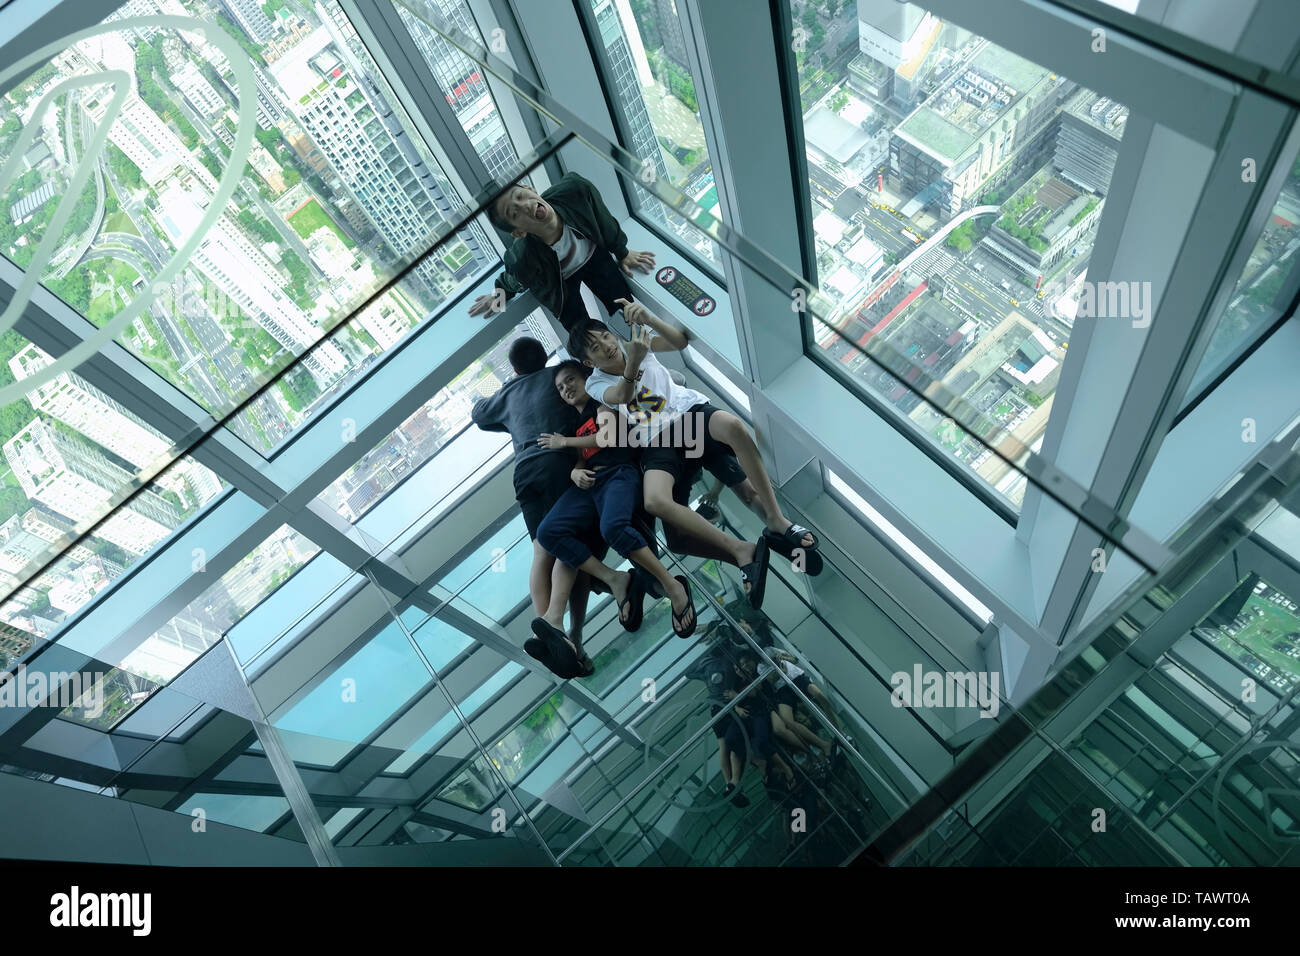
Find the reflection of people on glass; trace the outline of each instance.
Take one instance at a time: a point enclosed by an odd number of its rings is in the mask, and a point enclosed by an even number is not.
[[[487,213],[492,224],[515,239],[504,255],[505,271],[496,279],[497,295],[479,296],[469,309],[472,316],[484,315],[492,310],[494,299],[503,294],[506,299],[527,290],[567,329],[589,316],[579,288],[584,282],[612,316],[620,307],[617,300],[633,298],[626,276],[636,270],[647,274],[654,268],[654,254],[628,250],[626,235],[591,183],[576,173],[568,173],[542,194],[523,184],[517,184],[498,197]]]

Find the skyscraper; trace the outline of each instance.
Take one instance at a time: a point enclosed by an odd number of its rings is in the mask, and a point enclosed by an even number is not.
[[[348,41],[360,42],[341,10],[316,7],[324,23],[273,64],[271,70],[294,117],[340,177],[342,185],[368,217],[384,244],[382,251],[394,259],[417,256],[430,246],[433,233],[451,218],[456,206],[440,177],[424,159],[384,95]],[[441,299],[459,280],[475,273],[488,260],[471,228],[459,233],[472,254],[447,274],[440,255],[418,265],[410,275],[435,302]]]
[[[5,457],[28,498],[68,517],[79,524],[99,519],[111,498],[133,483],[135,475],[111,461],[91,445],[37,418],[3,446]],[[119,506],[95,533],[106,540],[136,554],[143,554],[179,524],[180,518],[172,504],[152,489],[146,489],[127,504]]]
[[[27,392],[27,398],[35,410],[57,419],[138,468],[144,468],[168,451],[170,444],[160,433],[140,422],[119,404],[75,373],[65,372]],[[51,357],[36,346],[29,344],[10,360],[9,365],[16,380],[23,381],[52,363]]]
[[[644,99],[632,53],[624,34],[619,15],[613,0],[595,0],[593,10],[599,33],[599,40],[604,49],[609,65],[607,81],[613,88],[613,98],[622,104],[628,128],[630,150],[642,163],[649,160],[658,176],[668,179],[668,173]],[[667,228],[670,224],[661,204],[637,185],[642,205],[642,213]],[[634,32],[637,28],[634,22],[627,27]]]
[[[435,32],[399,5],[398,10],[416,45],[447,95],[447,99],[481,159],[493,177],[508,177],[515,164],[516,156],[480,68]],[[478,32],[465,6],[455,0],[435,0],[438,11],[449,23],[470,37],[478,37]]]

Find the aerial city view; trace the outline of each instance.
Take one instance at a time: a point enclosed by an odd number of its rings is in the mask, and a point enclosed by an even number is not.
[[[973,471],[1016,511],[1024,496],[1025,478],[961,427],[968,425],[1016,463],[1040,446],[1076,318],[1093,245],[1128,116],[1128,108],[927,12],[922,6],[886,0],[793,0],[792,46],[798,72],[820,290],[832,303],[808,330],[827,360],[955,462]],[[615,78],[643,72],[644,96],[632,97],[632,79],[622,99],[631,140],[648,156],[657,135],[659,170],[711,214],[718,202],[680,25],[661,0],[629,0],[636,26],[623,30],[631,51],[608,50],[612,65],[620,54],[637,66],[611,70]],[[1244,327],[1263,322],[1297,241],[1294,228],[1300,211],[1300,171],[1293,171],[1210,347],[1240,339]],[[856,348],[873,340],[912,367],[901,381]],[[716,257],[710,240],[650,203],[647,212],[692,241],[705,258]],[[613,25],[617,3],[592,0],[595,11]],[[955,398],[962,402],[961,422],[948,413]]]
[[[270,455],[443,303],[498,264],[479,219],[430,248],[464,205],[336,0],[129,0],[94,34],[59,52],[0,98],[0,157],[10,162],[0,187],[0,252],[66,304],[63,322],[103,327],[144,295],[153,298],[114,338],[179,396],[203,409],[258,455]],[[1026,479],[1001,456],[1020,462],[1042,443],[1075,322],[1090,258],[1128,116],[1128,108],[925,11],[893,0],[792,0],[791,48],[803,125],[819,286],[832,307],[808,321],[807,340],[822,362],[958,470],[970,470],[1009,511],[1020,509]],[[91,524],[175,455],[171,442],[72,370],[0,409],[0,667],[55,630],[223,491],[223,482],[196,459],[184,455],[55,561],[56,543]],[[595,28],[586,39],[602,62],[624,146],[715,216],[720,204],[681,22],[672,0],[584,0]],[[279,529],[124,661],[111,661],[118,684],[102,721],[121,717],[145,682],[167,681],[317,553],[315,544],[286,526]],[[491,393],[510,374],[504,337],[319,495],[345,521],[355,521],[466,429],[473,396]],[[518,156],[480,69],[403,8],[401,18],[487,170],[505,180]],[[1209,351],[1264,320],[1296,245],[1300,174],[1294,169],[1245,268]],[[640,216],[721,275],[721,249],[631,181],[627,191]],[[13,328],[0,335],[0,384],[22,383],[52,358]],[[223,181],[238,177],[232,199],[169,284],[154,282],[194,233]],[[242,166],[234,166],[242,94],[255,100],[251,150]],[[471,36],[477,31],[463,0],[435,0],[440,15]],[[901,380],[862,352],[868,342],[904,362]],[[79,171],[89,171],[57,234],[50,228]],[[161,16],[198,18],[209,33],[140,21]],[[113,84],[88,79],[114,69],[133,78],[121,102]],[[230,57],[246,57],[254,87],[241,92]],[[555,346],[549,326],[535,314],[525,328]],[[387,279],[419,262],[380,296]],[[90,144],[109,125],[102,151]]]
[[[462,204],[400,110],[348,19],[335,3],[234,0],[131,0],[104,23],[104,31],[65,49],[0,99],[0,156],[21,155],[0,196],[0,252],[23,268],[39,269],[44,286],[100,328],[144,292],[194,230],[225,175],[239,176],[233,199],[176,277],[115,339],[216,419],[235,411],[228,428],[259,453],[269,453],[463,284],[495,262],[476,223],[454,232],[395,285],[322,340],[397,271],[425,253]],[[223,484],[208,468],[185,456],[52,564],[53,543],[103,517],[111,501],[172,458],[171,442],[71,370],[32,390],[0,412],[3,482],[0,486],[0,579],[9,598],[0,607],[0,667],[23,655],[219,493]],[[123,663],[101,721],[120,716],[145,682],[169,679],[319,550],[301,535],[283,526]],[[510,373],[503,340],[323,492],[322,498],[351,520],[468,424],[469,390],[489,393]],[[411,33],[443,83],[457,115],[475,126],[475,144],[494,173],[511,167],[515,157],[477,68],[414,20]],[[194,17],[220,29],[253,66],[257,119],[251,151],[243,168],[230,167],[241,99],[229,57],[203,34],[132,21],[161,15]],[[52,358],[12,329],[0,337],[0,383],[22,382]],[[117,68],[135,77],[98,157],[86,153],[115,93],[110,84],[74,81]],[[47,236],[60,201],[84,162],[92,169],[60,234]],[[42,263],[33,261],[47,237],[53,244]],[[471,21],[449,4],[462,29]]]

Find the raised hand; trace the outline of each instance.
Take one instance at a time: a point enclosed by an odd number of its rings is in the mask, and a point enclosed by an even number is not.
[[[478,296],[472,304],[469,310],[470,316],[477,316],[489,314],[494,309],[494,302],[498,300],[498,296],[494,294]]]
[[[631,337],[626,347],[626,355],[628,363],[639,367],[639,364],[649,352],[653,334],[650,329],[643,325],[633,325]]]
[[[630,326],[634,327],[646,324],[646,319],[650,314],[644,306],[628,299],[619,298],[614,301],[621,306],[625,320]]]

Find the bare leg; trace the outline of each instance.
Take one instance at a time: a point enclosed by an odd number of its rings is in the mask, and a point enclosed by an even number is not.
[[[730,487],[731,489],[746,507],[759,517],[766,520],[766,514],[762,504],[759,500],[757,490],[752,482],[747,478],[741,482]]]
[[[785,723],[774,710],[771,714],[772,733],[787,746],[798,752],[807,752],[809,748]]]
[[[809,684],[808,697],[818,706],[822,714],[835,729],[841,729],[833,707],[829,699],[817,685]]]
[[[649,547],[643,547],[629,553],[628,557],[652,575],[659,584],[664,595],[669,598],[674,614],[679,614],[686,609],[687,595],[685,587],[673,577]]]
[[[582,647],[583,629],[590,590],[590,577],[584,573],[579,573],[570,593],[569,606],[570,627],[568,634],[580,656],[583,655]],[[557,565],[563,564],[557,561]]]
[[[734,560],[732,554],[729,549],[716,547],[694,535],[683,531],[665,523],[664,528],[664,534],[668,547],[675,553],[681,555],[689,555],[707,559],[715,559],[730,563]]]
[[[780,712],[780,717],[788,729],[804,743],[819,748],[829,755],[832,749],[832,742],[821,738],[809,728],[794,719],[793,710],[788,704],[780,704],[778,708]]]
[[[553,555],[549,554],[535,539],[533,545],[533,557],[530,572],[529,589],[535,612],[538,616],[544,616],[550,604],[553,568],[558,564]]]
[[[694,511],[674,501],[672,497],[674,477],[666,471],[651,470],[644,474],[645,504],[647,511],[663,520],[666,525],[671,525],[700,540],[710,547],[726,554],[725,560],[738,566],[749,564],[754,560],[756,548],[753,543],[742,541],[724,533]]]
[[[709,418],[709,436],[730,446],[756,492],[758,501],[764,511],[768,530],[779,533],[783,532],[791,523],[782,513],[769,478],[756,445],[743,423],[731,413],[718,411]],[[802,544],[806,547],[811,547],[815,541],[810,534],[804,538]]]
[[[564,630],[564,612],[575,584],[578,574],[577,569],[555,559],[551,577],[550,598],[548,606],[540,616],[549,624],[560,631]]]
[[[730,782],[739,787],[743,775],[745,763],[741,756],[733,752],[729,752],[730,765],[731,769],[731,778]]]

